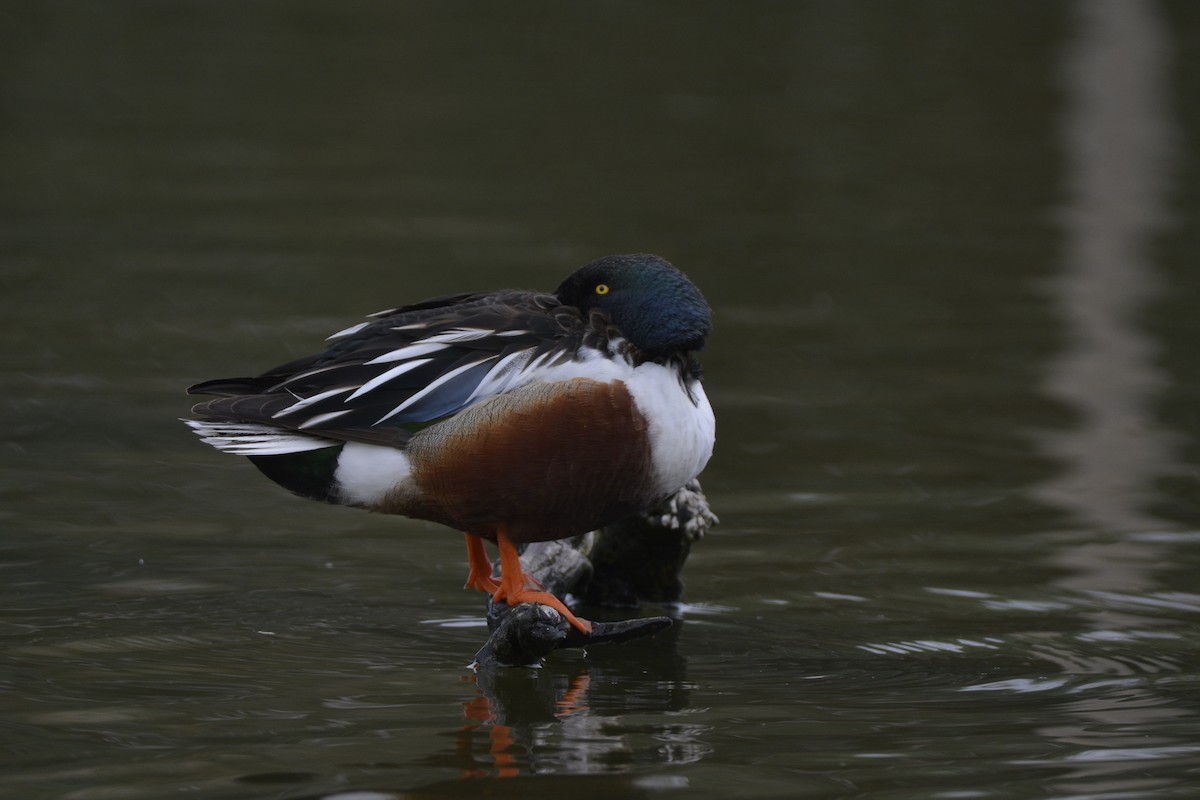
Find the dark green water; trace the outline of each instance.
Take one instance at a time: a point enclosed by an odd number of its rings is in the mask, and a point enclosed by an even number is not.
[[[15,3],[0,8],[0,498],[0,797],[87,800],[119,798],[677,797],[1188,799],[1200,791],[1200,240],[1200,10],[1192,2],[1078,2],[440,4],[259,2]],[[179,423],[189,382],[264,368],[305,352],[367,312],[445,292],[505,286],[553,287],[573,266],[605,253],[659,251],[689,272],[715,306],[716,331],[704,361],[718,421],[718,452],[702,480],[722,524],[694,549],[678,626],[653,641],[558,655],[541,668],[474,678],[464,667],[485,636],[479,597],[459,589],[467,571],[460,536],[431,525],[302,502],[273,487],[245,462],[205,448]]]

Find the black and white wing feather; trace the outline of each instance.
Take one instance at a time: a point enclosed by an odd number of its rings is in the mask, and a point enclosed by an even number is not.
[[[326,351],[284,364],[255,377],[210,381],[191,387],[189,393],[221,395],[216,399],[196,405],[192,411],[202,419],[189,422],[206,441],[221,449],[248,455],[294,452],[353,440],[402,448],[415,430],[536,378],[540,371],[574,358],[590,329],[574,307],[564,306],[552,295],[529,292],[453,295],[377,314],[373,318],[331,336]]]

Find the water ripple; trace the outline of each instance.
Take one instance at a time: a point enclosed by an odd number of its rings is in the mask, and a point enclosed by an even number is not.
[[[1024,694],[1048,691],[1061,688],[1069,682],[1066,678],[1050,679],[1041,680],[1025,678],[1015,678],[1007,680],[998,681],[962,687],[959,691],[968,692],[1009,692],[1019,694]]]

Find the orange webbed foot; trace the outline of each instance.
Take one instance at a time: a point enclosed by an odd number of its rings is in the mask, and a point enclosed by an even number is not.
[[[562,601],[551,593],[535,591],[523,587],[515,592],[508,591],[502,580],[501,586],[493,595],[493,600],[513,606],[522,603],[534,603],[547,606],[554,609],[570,624],[575,628],[586,635],[591,635],[592,626],[590,621],[578,617],[571,612]]]
[[[463,588],[473,589],[493,596],[500,588],[500,583],[493,578],[490,574],[486,575],[477,574],[473,569],[469,574]]]
[[[464,587],[494,595],[500,588],[500,583],[492,575],[492,566],[490,561],[487,557],[482,538],[471,535],[465,534],[468,552],[469,573]]]
[[[499,586],[493,594],[493,600],[506,602],[510,606],[528,602],[549,606],[559,613],[572,626],[586,635],[590,635],[592,628],[591,623],[574,615],[559,598],[550,593],[543,591],[537,581],[523,573],[516,547],[502,529],[497,536],[497,543],[500,551],[501,563],[501,578]]]

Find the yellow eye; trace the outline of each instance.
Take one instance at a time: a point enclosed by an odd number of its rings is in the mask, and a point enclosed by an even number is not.
[[[601,283],[596,286],[594,290],[596,294],[601,295],[607,294],[610,290],[608,285]]]

